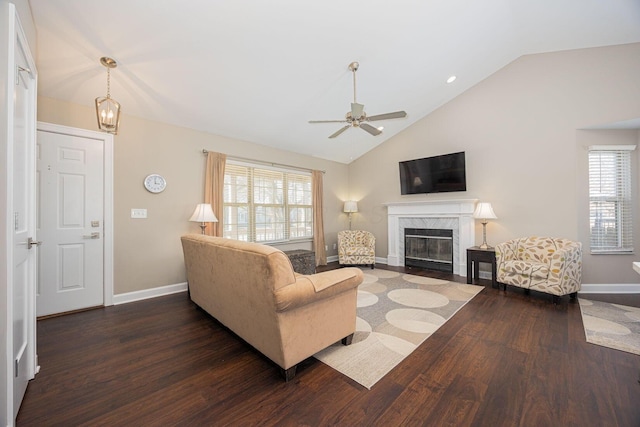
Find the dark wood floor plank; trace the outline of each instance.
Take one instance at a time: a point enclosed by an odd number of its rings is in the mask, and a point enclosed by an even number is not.
[[[491,288],[488,281],[479,281],[488,286],[369,391],[313,357],[301,363],[293,382],[283,382],[275,365],[180,294],[38,321],[38,352],[41,371],[30,384],[18,417],[18,426],[80,425],[139,426],[190,425],[334,425],[357,426],[386,425],[524,426],[537,425],[590,426],[640,426],[640,356],[585,343],[579,305],[564,298],[555,306],[549,296],[510,288],[506,291]],[[640,295],[585,295],[584,298],[640,307]],[[391,267],[392,270],[466,283],[464,278],[425,270]]]

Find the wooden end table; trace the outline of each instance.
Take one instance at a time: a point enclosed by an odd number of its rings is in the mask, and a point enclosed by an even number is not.
[[[492,287],[497,289],[497,272],[496,261],[495,248],[481,249],[478,245],[467,249],[467,284],[471,284],[474,280],[479,278],[479,263],[483,262],[491,264],[492,274]]]

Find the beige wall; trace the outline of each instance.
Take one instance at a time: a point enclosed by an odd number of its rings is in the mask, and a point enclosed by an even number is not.
[[[640,44],[626,45],[531,55],[521,57],[396,136],[349,165],[350,196],[359,201],[358,227],[373,231],[377,238],[376,256],[386,258],[388,246],[385,202],[427,200],[450,198],[473,198],[492,203],[498,219],[487,224],[488,244],[526,235],[544,235],[583,240],[588,254],[586,222],[588,213],[584,201],[587,183],[584,179],[585,144],[587,138],[577,129],[640,117]],[[448,153],[465,150],[467,166],[467,191],[441,194],[400,196],[398,161]],[[637,283],[640,279],[632,270],[632,262],[640,259],[638,255],[597,257],[585,255],[584,283]],[[479,222],[476,228],[476,242],[481,244],[482,234]],[[634,133],[624,132],[623,140],[633,139]],[[640,231],[640,222],[636,215],[635,228]],[[464,69],[457,78],[464,79]],[[637,235],[636,245],[640,247],[640,240]]]
[[[342,203],[348,196],[348,167],[342,164],[296,154],[206,133],[127,116],[124,105],[120,132],[114,139],[114,242],[115,294],[119,294],[179,283],[186,282],[180,237],[184,233],[200,231],[198,224],[187,222],[197,203],[202,203],[205,160],[202,149],[222,152],[228,155],[298,166],[305,168],[325,170],[324,181],[325,196],[324,200],[325,236],[329,256],[337,254],[332,245],[336,242],[337,231],[346,227],[346,216],[341,214]],[[63,125],[92,130],[96,130],[97,126],[93,108],[41,97],[38,100],[38,120]],[[166,191],[156,195],[147,192],[142,185],[144,177],[151,173],[161,173],[168,182]],[[130,219],[131,208],[143,208],[148,210],[148,219]],[[310,248],[310,242],[299,247]]]

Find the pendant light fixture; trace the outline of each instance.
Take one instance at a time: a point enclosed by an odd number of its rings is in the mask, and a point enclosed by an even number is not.
[[[95,99],[96,111],[99,129],[110,134],[117,134],[119,125],[120,115],[120,104],[110,97],[110,70],[117,67],[117,63],[114,59],[107,57],[100,58],[100,63],[107,68],[107,93],[106,97],[99,97]]]

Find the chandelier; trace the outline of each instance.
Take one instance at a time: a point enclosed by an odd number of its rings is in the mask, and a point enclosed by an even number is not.
[[[120,104],[110,97],[110,70],[117,67],[117,63],[114,59],[107,57],[100,58],[100,63],[107,68],[107,93],[106,97],[99,97],[95,99],[96,111],[99,129],[110,134],[117,134],[119,125],[120,115]]]

